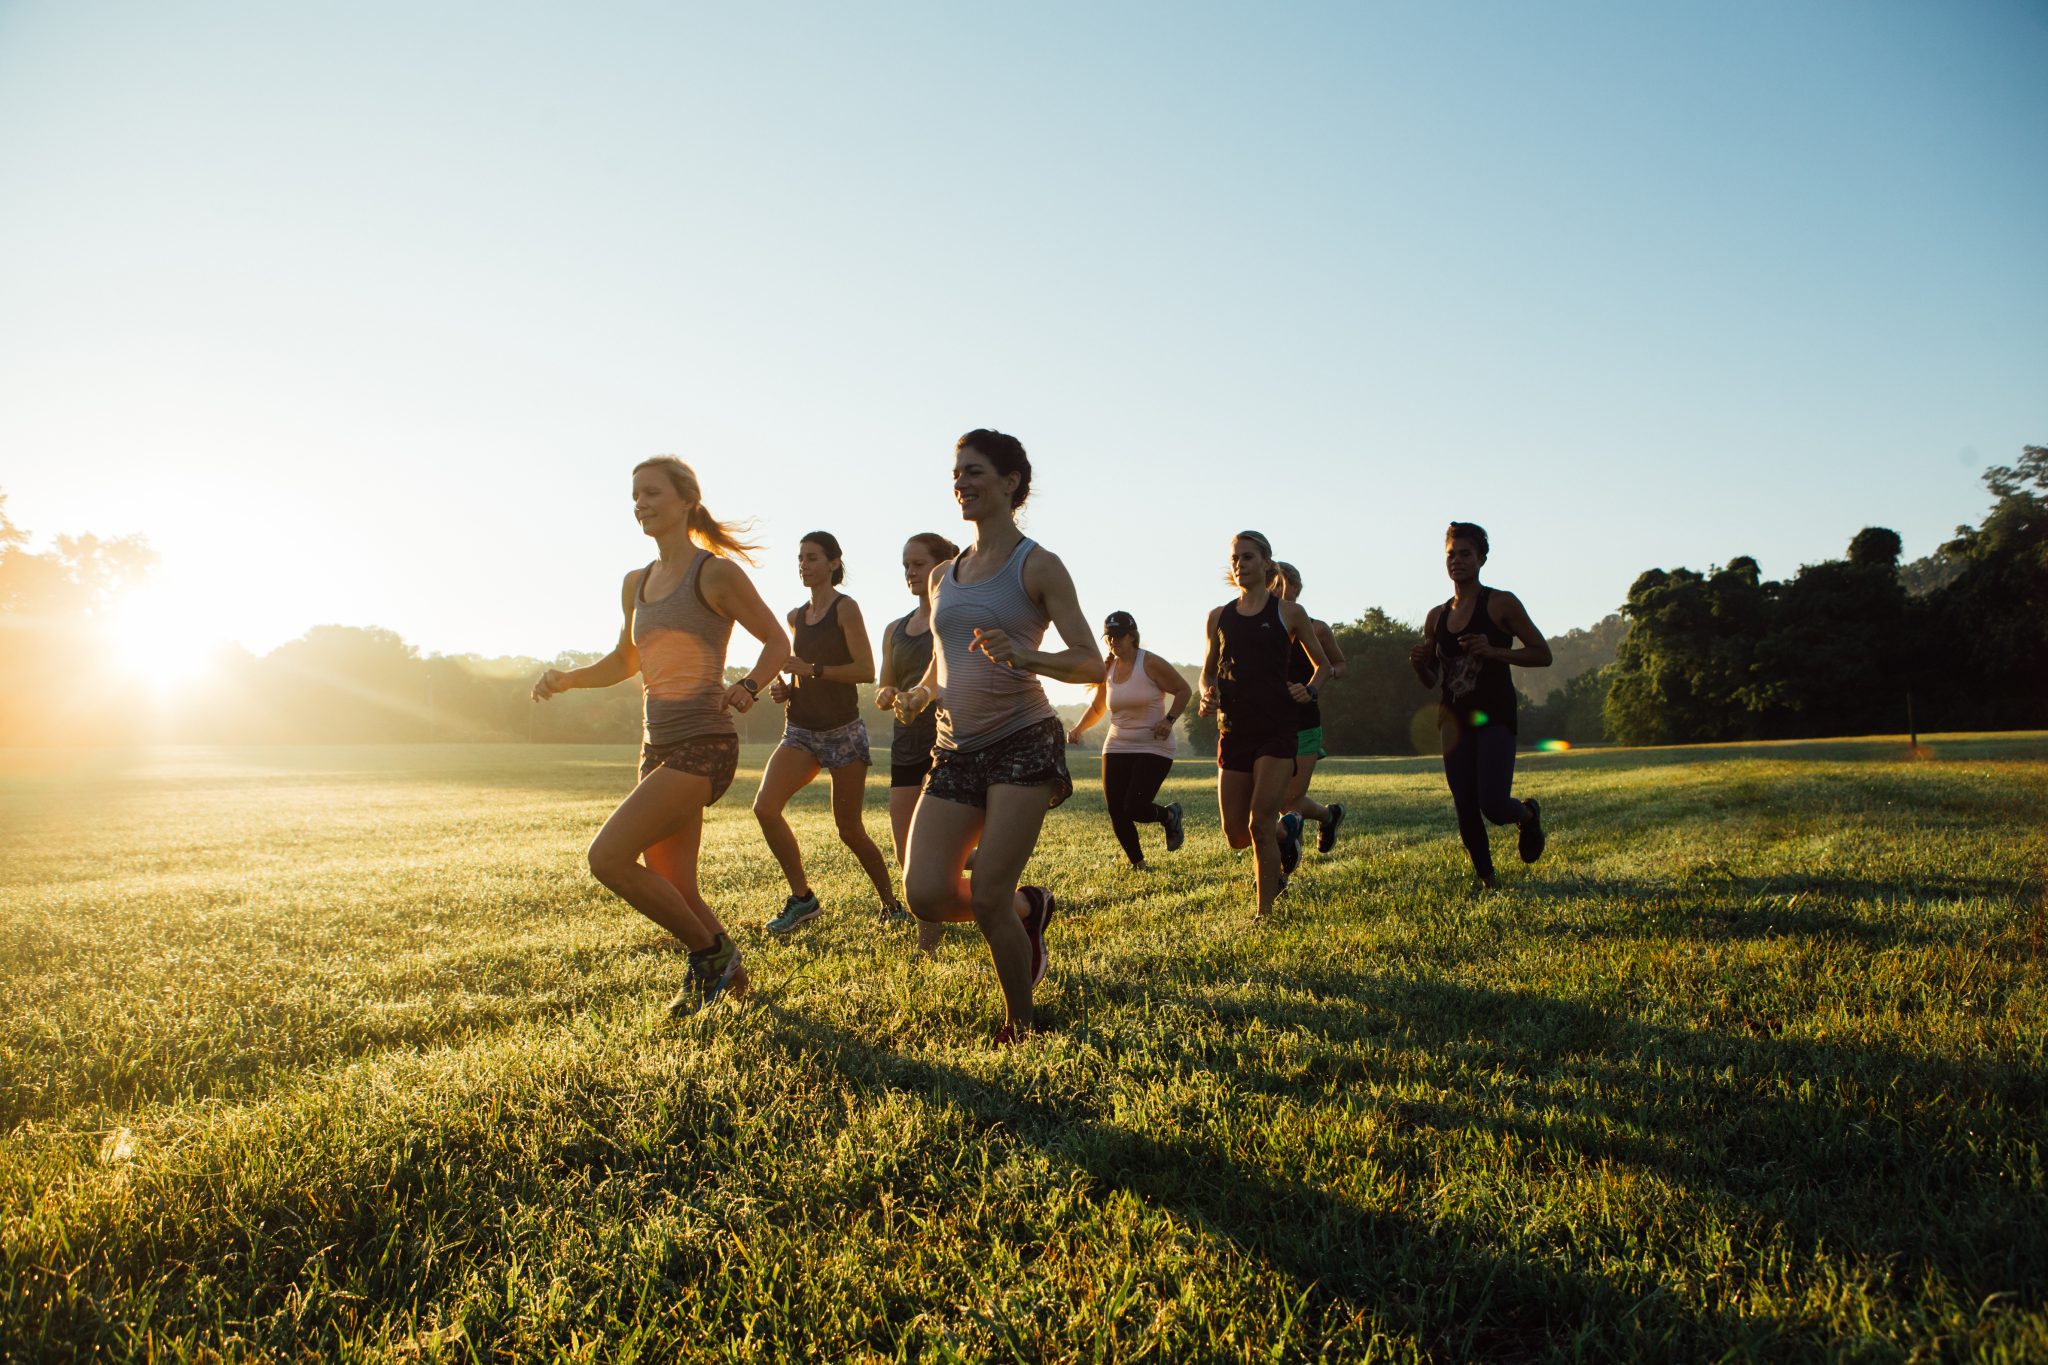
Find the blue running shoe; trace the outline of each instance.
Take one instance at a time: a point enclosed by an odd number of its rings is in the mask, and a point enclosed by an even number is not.
[[[1327,805],[1328,817],[1321,825],[1317,852],[1324,854],[1331,852],[1336,843],[1338,829],[1344,817],[1345,809],[1342,804],[1333,802]]]
[[[789,934],[805,922],[818,916],[823,910],[814,891],[807,891],[803,897],[793,896],[787,897],[782,911],[768,921],[766,925],[768,932],[780,936]]]

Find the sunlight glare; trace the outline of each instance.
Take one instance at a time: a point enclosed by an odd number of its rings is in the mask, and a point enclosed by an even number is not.
[[[121,679],[162,695],[201,679],[213,670],[224,642],[212,625],[191,609],[191,603],[153,584],[131,592],[103,627],[104,638],[114,670]]]

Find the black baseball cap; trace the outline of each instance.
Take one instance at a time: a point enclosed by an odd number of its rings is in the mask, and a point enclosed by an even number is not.
[[[1106,617],[1103,624],[1103,635],[1111,637],[1115,637],[1130,633],[1137,629],[1136,622],[1130,613],[1123,611],[1114,611]]]

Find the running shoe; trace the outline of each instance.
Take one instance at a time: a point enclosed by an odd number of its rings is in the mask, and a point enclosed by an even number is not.
[[[1279,824],[1279,853],[1283,878],[1292,874],[1299,862],[1302,850],[1301,835],[1303,821],[1299,814],[1290,812],[1281,817]]]
[[[673,1018],[684,1017],[710,1005],[726,994],[741,999],[747,992],[749,983],[740,953],[721,933],[712,949],[690,954],[688,976],[683,986],[668,1004],[668,1013]]]
[[[1345,809],[1342,804],[1333,802],[1327,805],[1328,818],[1321,824],[1318,845],[1318,853],[1325,854],[1331,852],[1336,843],[1338,829],[1344,817]]]
[[[1047,888],[1035,886],[1019,887],[1032,909],[1022,920],[1031,948],[1031,983],[1034,988],[1042,981],[1048,970],[1048,957],[1044,938],[1046,929],[1056,909],[1056,900]]]
[[[998,1047],[1014,1046],[1022,1043],[1038,1030],[1033,1026],[1019,1026],[1007,1021],[999,1028],[992,1041],[992,1045]]]
[[[767,922],[766,929],[772,934],[787,935],[804,923],[818,916],[823,909],[813,890],[801,897],[793,896],[787,897],[782,911]]]
[[[1538,803],[1532,799],[1527,799],[1523,802],[1529,810],[1530,818],[1518,827],[1518,849],[1521,860],[1525,863],[1535,863],[1543,852],[1548,838],[1542,828]]]
[[[886,927],[902,927],[916,923],[915,918],[897,901],[881,907],[880,918]]]
[[[1165,849],[1169,852],[1177,851],[1182,845],[1185,837],[1182,805],[1176,801],[1164,807]]]

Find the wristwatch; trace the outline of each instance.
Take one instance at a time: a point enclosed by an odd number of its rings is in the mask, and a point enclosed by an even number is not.
[[[1306,684],[1305,688],[1311,701],[1316,701],[1319,696],[1319,690],[1317,686],[1313,684]]]
[[[740,685],[746,689],[751,695],[758,696],[759,686],[750,676],[743,676],[739,681]]]

